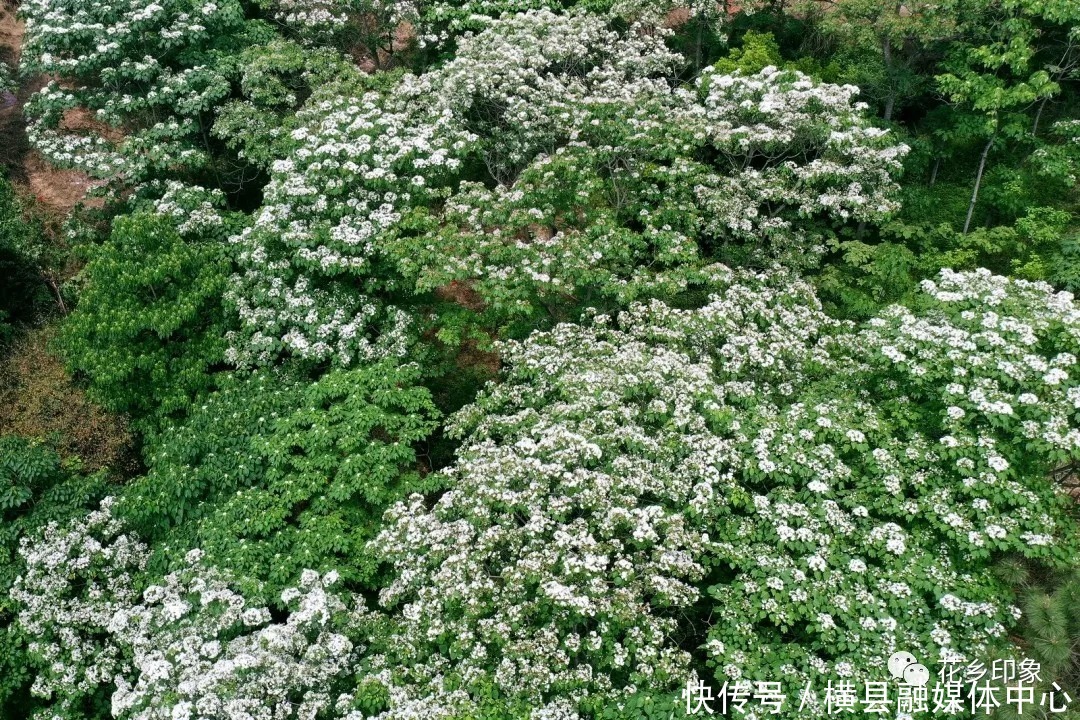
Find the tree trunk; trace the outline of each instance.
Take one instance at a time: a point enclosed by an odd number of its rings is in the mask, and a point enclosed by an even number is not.
[[[998,126],[994,131],[983,150],[978,167],[975,184],[969,206],[963,230],[963,234],[967,234],[969,230],[973,214],[977,201],[982,178],[985,168],[988,154],[998,133]]]
[[[1037,135],[1039,123],[1044,109],[1049,99],[1049,96],[1043,98],[1042,102],[1040,104],[1033,122],[1032,133],[1033,136]]]
[[[63,299],[61,291],[57,282],[47,273],[43,271],[41,274],[45,283],[53,292],[55,296],[59,307],[65,316],[69,314],[69,311]]]
[[[700,17],[696,19],[697,29],[695,40],[694,57],[694,65],[695,71],[701,70],[702,64],[702,59],[701,61],[704,27],[704,23]]]
[[[885,106],[883,119],[886,121],[891,121],[894,109],[896,96],[895,83],[891,43],[891,39],[886,36],[882,42],[883,57],[886,68],[886,73],[888,80],[888,93]]]
[[[929,184],[931,187],[935,185],[941,163],[941,159],[940,154],[935,160],[935,162],[933,166]]]

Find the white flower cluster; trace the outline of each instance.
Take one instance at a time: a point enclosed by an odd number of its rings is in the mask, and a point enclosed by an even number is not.
[[[895,381],[915,395],[924,396],[944,386],[948,399],[941,416],[943,456],[972,455],[976,465],[967,468],[970,478],[979,478],[988,473],[1003,480],[1014,477],[1008,460],[996,446],[1013,435],[1050,456],[1064,459],[1080,449],[1080,433],[1073,421],[1080,406],[1080,369],[1076,368],[1080,350],[1080,317],[1072,293],[1058,292],[1046,283],[1013,280],[982,270],[967,274],[944,270],[937,281],[924,281],[922,290],[936,302],[934,313],[920,316],[896,306],[875,319],[857,341],[867,347],[879,349],[879,359],[897,376]],[[1046,357],[1043,343],[1047,333],[1055,334],[1057,351]]]
[[[467,691],[494,684],[503,696],[535,708],[556,701],[617,703],[636,687],[676,687],[690,670],[679,642],[694,631],[679,619],[701,601],[698,583],[706,567],[725,567],[730,576],[710,587],[710,660],[722,674],[781,678],[801,686],[844,661],[854,675],[872,670],[895,648],[917,648],[922,657],[961,652],[970,655],[1004,640],[1016,613],[990,569],[991,548],[1039,558],[1070,526],[1061,510],[1062,495],[1045,477],[1051,447],[1080,458],[1080,448],[1054,437],[1038,448],[998,425],[996,407],[972,405],[964,419],[981,430],[950,456],[921,430],[949,421],[935,404],[959,376],[989,392],[984,379],[1000,372],[997,360],[1023,350],[1034,369],[1018,378],[1016,389],[1047,398],[1041,411],[1028,403],[1018,423],[1035,422],[1042,433],[1074,427],[1078,384],[1058,375],[1044,380],[1049,368],[1070,366],[1059,350],[1076,344],[1077,306],[1045,287],[976,273],[944,275],[925,289],[930,307],[915,315],[894,307],[862,329],[826,318],[808,287],[785,276],[730,276],[729,286],[701,310],[673,310],[657,300],[584,326],[564,325],[501,348],[510,367],[503,381],[457,415],[452,428],[466,440],[447,477],[449,490],[431,508],[418,496],[395,507],[373,547],[398,573],[380,599],[402,615],[393,648],[405,668],[392,679],[410,704],[435,714],[465,702],[443,679],[460,676]],[[913,394],[876,348],[891,343],[926,363],[924,399]],[[956,333],[943,318],[953,312],[969,333],[1005,332],[995,341],[982,334],[967,348],[918,327]],[[942,462],[956,456],[970,460],[970,467]]]
[[[201,64],[178,68],[163,64],[161,58],[182,56],[210,44],[216,36],[235,31],[243,21],[244,11],[238,1],[137,0],[133,2],[110,0],[30,0],[19,7],[27,22],[21,61],[23,71],[67,80],[64,90],[55,80],[34,95],[27,107],[30,140],[55,165],[78,168],[97,178],[124,178],[135,183],[157,169],[199,166],[205,160],[197,120],[230,94],[230,82],[217,69]],[[88,126],[76,131],[61,129],[65,110],[83,108],[100,127]]]
[[[10,67],[5,62],[0,62],[0,96],[14,92],[17,86]],[[9,96],[0,98],[0,107],[7,107],[12,101]]]
[[[406,76],[391,101],[400,108],[430,105],[429,113],[453,117],[453,122],[477,135],[482,143],[482,157],[494,180],[510,186],[520,170],[536,158],[574,140],[612,105],[632,107],[657,95],[665,97],[671,94],[671,80],[682,62],[681,56],[665,47],[662,36],[646,34],[639,25],[621,33],[611,29],[606,19],[591,14],[561,15],[545,10],[503,17],[481,34],[461,39],[454,58],[444,66],[420,76]]]
[[[800,228],[808,217],[830,216],[844,220],[877,221],[898,210],[896,177],[909,147],[894,143],[885,130],[870,125],[863,114],[866,104],[853,102],[859,90],[856,86],[820,83],[799,72],[767,67],[754,76],[719,75],[707,68],[697,82],[704,95],[704,108],[691,107],[683,115],[696,137],[707,137],[710,147],[722,155],[721,173],[711,173],[695,188],[699,202],[713,214],[705,232],[761,243],[765,251],[789,264],[803,264],[794,256],[805,253],[812,258],[825,251],[820,239]]]
[[[583,3],[568,3],[557,0],[428,0],[417,4],[415,22],[420,32],[419,39],[421,46],[444,46],[450,41],[467,37],[490,27],[502,18],[532,11],[563,13],[577,5],[579,10]],[[694,18],[700,20],[715,33],[721,33],[726,16],[725,6],[713,0],[614,0],[588,6],[589,12],[627,23],[636,23],[648,28],[650,34],[666,32],[671,25]]]
[[[448,473],[449,490],[430,511],[419,495],[389,512],[390,527],[374,542],[379,553],[394,563],[399,578],[381,593],[382,603],[400,607],[402,630],[392,641],[393,651],[415,663],[399,682],[424,697],[425,714],[447,704],[439,677],[453,670],[471,682],[487,679],[516,700],[539,706],[556,697],[576,701],[597,695],[617,698],[636,687],[664,687],[678,682],[690,658],[668,639],[678,633],[677,612],[698,598],[694,583],[703,576],[700,553],[708,539],[687,524],[682,510],[719,494],[729,481],[714,469],[734,463],[732,445],[711,435],[694,405],[709,394],[708,369],[677,353],[651,352],[645,344],[619,332],[564,324],[543,341],[506,350],[517,368],[506,384],[480,403],[485,415]],[[641,401],[627,403],[616,387]],[[386,718],[409,717],[398,709]]]
[[[36,695],[54,699],[56,710],[77,708],[81,699],[130,668],[121,649],[108,635],[107,629],[115,612],[138,602],[135,579],[145,567],[149,552],[146,546],[124,531],[123,524],[112,515],[113,499],[105,499],[98,510],[66,528],[52,522],[46,526],[39,541],[22,538],[19,551],[26,564],[26,570],[11,590],[11,598],[21,606],[17,620],[21,630],[30,638],[29,649],[42,663],[31,690]]]
[[[133,683],[119,675],[112,698],[112,715],[137,720],[187,720],[212,717],[260,720],[313,717],[332,708],[339,698],[330,692],[336,680],[348,676],[361,651],[347,636],[335,631],[335,623],[344,622],[354,627],[361,623],[364,611],[350,608],[329,590],[338,578],[332,572],[323,577],[312,571],[305,572],[299,587],[284,591],[282,598],[291,608],[286,622],[273,623],[266,607],[249,607],[244,598],[230,589],[222,573],[199,565],[199,550],[188,554],[188,568],[165,577],[164,584],[147,587],[139,604],[117,610],[108,626],[116,641],[132,655]]]
[[[273,0],[273,15],[279,21],[295,29],[301,37],[313,40],[320,40],[352,23],[354,28],[362,28],[370,35],[392,35],[404,24],[415,27],[420,21],[419,3],[414,0]]]
[[[171,216],[177,220],[176,229],[182,235],[191,235],[197,237],[206,237],[208,233],[221,230],[225,222],[220,210],[225,206],[225,197],[223,191],[216,189],[209,190],[199,186],[193,186],[174,181],[167,181],[164,185],[161,197],[154,202],[154,210],[157,214]]]
[[[1008,592],[987,570],[996,551],[1042,558],[1070,530],[1059,491],[1046,476],[1051,467],[1077,456],[1076,404],[1080,394],[1069,370],[1080,347],[1079,309],[1071,296],[1039,283],[1012,280],[984,271],[957,273],[945,270],[937,281],[924,283],[918,311],[893,306],[858,330],[837,336],[822,367],[829,379],[798,403],[745,416],[744,431],[756,458],[749,468],[756,511],[730,526],[734,539],[721,542],[721,558],[748,575],[716,593],[720,618],[711,635],[724,650],[715,656],[716,665],[779,667],[797,683],[829,669],[837,647],[846,646],[856,668],[872,668],[890,648],[916,648],[927,658],[943,653],[975,654],[1002,640],[1017,611],[1007,604]],[[762,628],[811,627],[812,635],[762,645]],[[766,573],[764,584],[752,576]],[[949,600],[933,604],[945,592]]]
[[[28,566],[11,596],[22,605],[17,624],[32,637],[31,650],[42,664],[32,692],[57,699],[52,711],[77,710],[80,698],[112,685],[112,715],[133,720],[192,720],[199,717],[233,720],[281,720],[313,717],[347,708],[352,696],[333,691],[337,686],[346,691],[363,648],[341,630],[357,634],[368,615],[359,597],[348,598],[351,606],[331,590],[339,578],[305,570],[298,586],[281,594],[289,614],[283,622],[273,622],[269,608],[251,606],[231,588],[225,574],[200,564],[201,551],[190,551],[185,568],[136,593],[136,575],[145,565],[148,548],[122,532],[122,523],[112,516],[113,499],[104,500],[100,510],[63,528],[51,524],[39,540],[24,542],[21,551]]]
[[[278,20],[303,31],[325,31],[343,26],[347,21],[348,17],[341,3],[334,0],[278,0],[275,15]]]
[[[768,69],[751,78],[707,76],[697,93],[675,87],[680,57],[637,24],[617,33],[601,15],[560,15],[543,10],[502,17],[477,36],[461,38],[455,59],[421,76],[408,75],[384,97],[373,94],[358,98],[316,96],[302,113],[291,156],[277,163],[255,226],[238,237],[242,270],[228,299],[239,311],[243,330],[233,338],[233,361],[262,362],[282,351],[345,363],[401,348],[403,329],[379,295],[389,290],[429,290],[453,281],[482,282],[481,292],[514,294],[508,305],[538,292],[571,294],[585,284],[624,302],[662,287],[669,290],[711,280],[712,271],[702,269],[698,245],[763,247],[762,263],[807,264],[821,244],[821,223],[879,219],[895,209],[893,176],[906,149],[872,126],[852,98],[853,88],[823,85],[799,74]],[[461,177],[480,162],[486,167],[494,189]],[[378,341],[386,325],[394,328],[390,342]]]
[[[436,196],[410,179],[425,168],[433,179],[436,172],[456,169],[460,162],[454,155],[473,138],[466,132],[453,132],[447,120],[437,118],[421,132],[405,133],[406,115],[380,109],[373,93],[360,100],[338,97],[316,103],[301,115],[315,127],[302,127],[292,134],[299,145],[292,158],[274,163],[274,177],[265,191],[265,201],[252,226],[231,240],[239,246],[238,261],[244,273],[235,277],[226,299],[238,310],[242,329],[232,340],[231,362],[264,364],[284,349],[305,358],[332,358],[344,366],[356,360],[403,354],[409,317],[392,307],[382,307],[377,294],[394,286],[375,241],[378,235],[400,219],[403,207]],[[359,284],[361,292],[351,292],[336,277],[344,276]]]

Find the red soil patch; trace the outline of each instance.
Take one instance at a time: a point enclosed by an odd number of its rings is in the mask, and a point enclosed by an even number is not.
[[[497,353],[478,349],[474,341],[469,340],[464,343],[455,359],[457,366],[467,370],[479,370],[492,377],[498,376],[501,365],[501,356]]]
[[[442,300],[448,301],[475,312],[483,311],[486,307],[486,303],[480,295],[466,282],[453,281],[447,285],[437,289],[434,294]]]
[[[52,212],[60,216],[67,216],[76,205],[83,200],[87,191],[100,183],[92,180],[83,172],[54,168],[29,147],[25,134],[26,123],[22,112],[23,104],[30,95],[45,84],[45,78],[37,77],[28,79],[21,84],[12,101],[0,108],[0,165],[4,166],[10,179]],[[24,32],[24,25],[16,16],[15,8],[6,0],[0,0],[0,59],[14,69],[17,65]],[[68,110],[61,122],[60,129],[78,133],[98,133],[110,140],[119,139],[119,133],[96,121],[87,110]],[[91,204],[100,204],[100,199]]]
[[[688,22],[690,18],[689,8],[684,7],[679,7],[673,9],[667,13],[663,23],[664,27],[673,29],[680,27]]]
[[[84,108],[73,108],[65,111],[59,125],[61,130],[84,135],[97,135],[112,143],[119,143],[123,138],[123,134],[117,129],[96,119],[90,111]]]
[[[23,23],[16,18],[16,9],[7,2],[2,2],[0,6],[0,46],[4,47],[4,52],[0,54],[0,58],[14,69],[18,59],[23,33]]]
[[[403,22],[398,25],[393,34],[389,50],[385,48],[377,48],[373,50],[362,45],[358,45],[351,49],[350,53],[359,68],[365,73],[373,73],[380,69],[385,70],[394,65],[395,54],[407,50],[412,47],[416,39],[416,29],[410,22]],[[370,23],[374,21],[365,17],[356,22],[365,23]]]
[[[26,172],[26,184],[36,200],[51,210],[63,216],[68,215],[75,206],[82,203],[90,207],[101,207],[104,203],[102,198],[85,198],[88,191],[103,184],[101,181],[94,180],[82,172],[55,168],[35,152],[29,152],[24,161]]]

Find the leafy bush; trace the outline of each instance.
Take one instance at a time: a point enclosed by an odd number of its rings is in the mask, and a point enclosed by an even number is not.
[[[219,213],[214,206],[215,197],[198,189],[171,188],[152,212],[139,212],[117,218],[106,243],[89,249],[89,262],[85,271],[91,281],[62,329],[61,342],[70,366],[87,377],[92,397],[110,410],[131,413],[137,417],[166,416],[188,408],[195,394],[210,386],[209,370],[223,361],[227,320],[220,299],[227,283],[230,263],[222,237],[235,227],[235,219]]]
[[[434,483],[421,477],[415,446],[433,431],[438,414],[426,390],[415,385],[420,368],[383,362],[349,371],[332,371],[311,384],[299,384],[258,372],[242,382],[227,382],[222,389],[203,398],[188,418],[165,429],[149,455],[150,473],[130,486],[123,497],[122,511],[146,537],[156,540],[152,566],[176,565],[189,548],[200,547],[211,564],[261,582],[245,587],[249,595],[271,601],[306,568],[339,572],[348,585],[370,586],[376,580],[377,564],[363,549],[364,543],[376,534],[384,508],[411,492],[431,490]]]
[[[0,178],[0,277],[4,278],[0,286],[0,344],[11,338],[14,323],[26,323],[37,319],[35,315],[48,299],[48,290],[40,274],[43,252],[41,235],[43,231],[40,225],[30,218],[24,200],[18,196],[14,187],[5,178]]]

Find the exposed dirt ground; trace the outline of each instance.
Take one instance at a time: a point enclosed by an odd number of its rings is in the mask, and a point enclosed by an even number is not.
[[[21,107],[24,98],[19,97],[21,92],[15,95],[0,95],[0,164],[13,171],[19,167],[22,157],[27,151]],[[17,66],[18,54],[23,32],[22,23],[17,20],[13,8],[4,0],[0,0],[0,62],[5,62],[13,71]]]
[[[390,45],[386,48],[377,48],[373,51],[360,45],[353,48],[350,53],[360,69],[369,73],[375,72],[380,68],[384,69],[393,65],[394,61],[394,53],[410,47],[415,40],[416,34],[414,26],[408,22],[401,22],[395,30]],[[373,53],[377,54],[379,63],[376,63]]]
[[[27,331],[0,355],[0,435],[11,434],[53,442],[64,457],[79,457],[87,471],[94,471],[106,467],[124,476],[138,468],[132,435],[124,418],[106,412],[88,400],[82,389],[75,384],[60,360],[49,347],[56,335],[53,327]]]
[[[44,78],[31,78],[23,80],[13,97],[0,98],[0,166],[16,184],[33,196],[49,210],[61,217],[66,216],[96,183],[83,173],[72,170],[61,170],[50,167],[29,145],[26,139],[23,105],[32,94],[46,83]],[[16,16],[15,6],[8,0],[0,0],[0,59],[13,69],[17,68],[19,53],[24,31],[23,24]],[[62,123],[67,129],[78,130],[93,122],[86,113],[70,112]]]

